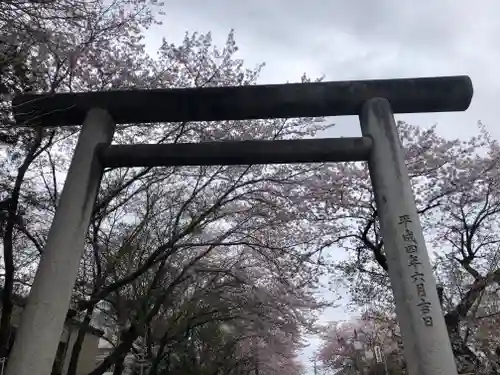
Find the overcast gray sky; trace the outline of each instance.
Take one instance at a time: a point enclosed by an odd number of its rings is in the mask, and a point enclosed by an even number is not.
[[[440,134],[452,137],[469,137],[477,132],[476,122],[481,119],[496,139],[500,138],[500,128],[496,123],[500,109],[500,0],[479,0],[475,2],[463,0],[379,0],[375,1],[345,0],[265,0],[240,1],[232,0],[164,0],[166,14],[163,25],[155,28],[148,33],[148,45],[152,49],[159,45],[163,36],[172,42],[181,41],[186,31],[212,32],[215,42],[223,43],[230,29],[235,29],[240,56],[250,65],[267,62],[259,83],[279,83],[298,81],[303,72],[314,78],[323,74],[327,80],[370,79],[468,74],[474,83],[474,98],[468,112],[412,115],[401,115],[397,118],[427,127],[437,122]],[[333,120],[338,125],[332,136],[355,136],[360,134],[357,118],[339,117]],[[340,308],[325,315],[325,320],[345,317],[345,312]],[[312,348],[304,355],[309,357]]]

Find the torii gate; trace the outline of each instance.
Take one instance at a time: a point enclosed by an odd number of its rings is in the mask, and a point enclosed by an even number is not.
[[[17,96],[13,101],[14,113],[18,125],[43,126],[83,125],[48,238],[43,257],[33,284],[6,370],[6,375],[49,375],[52,368],[84,246],[84,242],[104,167],[219,165],[368,161],[381,227],[393,293],[410,375],[456,375],[457,371],[421,227],[393,113],[464,111],[470,104],[473,92],[471,80],[466,76],[446,77],[225,87],[117,91],[49,94],[29,94]],[[337,115],[359,115],[363,137],[352,138],[262,141],[262,140],[151,145],[111,145],[115,124],[159,122],[206,121],[331,116]]]

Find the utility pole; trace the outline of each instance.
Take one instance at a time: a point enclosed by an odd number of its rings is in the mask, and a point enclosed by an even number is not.
[[[388,100],[381,98],[373,98],[364,103],[360,116],[361,127],[363,136],[372,137],[373,145],[368,161],[384,244],[384,251],[387,258],[388,270],[395,299],[397,316],[400,324],[409,371],[409,375],[457,375],[457,370],[444,319],[441,310],[435,282],[420,223],[401,144],[393,114]]]

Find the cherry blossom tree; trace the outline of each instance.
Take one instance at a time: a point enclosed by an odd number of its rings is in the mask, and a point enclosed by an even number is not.
[[[50,220],[51,212],[47,202],[38,199],[40,190],[47,184],[57,185],[59,179],[45,181],[38,168],[42,163],[46,170],[56,171],[60,155],[51,154],[51,146],[63,142],[67,151],[68,143],[64,141],[74,133],[74,129],[44,129],[24,126],[33,124],[14,124],[11,114],[11,100],[13,95],[28,91],[40,91],[51,92],[90,89],[96,55],[102,57],[125,46],[130,50],[141,50],[141,29],[148,27],[154,20],[154,8],[160,3],[137,0],[122,0],[110,2],[95,0],[46,2],[11,0],[0,2],[0,141],[9,145],[2,160],[2,190],[0,200],[3,258],[2,316],[0,322],[0,357],[5,357],[8,341],[13,292],[25,292],[24,287],[29,285],[44,243],[45,225],[40,229],[34,229],[38,220]],[[107,75],[115,69],[101,65],[101,73]],[[54,189],[51,199],[52,206],[57,203],[57,195]]]
[[[443,309],[454,352],[460,370],[477,372],[490,365],[482,363],[471,340],[473,330],[465,328],[477,307],[481,305],[482,294],[498,284],[498,240],[495,235],[498,221],[498,145],[481,126],[478,136],[467,141],[454,140],[448,141],[437,134],[435,127],[425,130],[400,122],[398,127],[406,153],[406,160],[429,248],[434,254],[434,267],[437,279],[441,286],[439,291],[443,301]],[[350,283],[354,303],[358,305],[373,305],[374,299],[380,311],[389,311],[394,307],[389,285],[385,255],[374,203],[366,166],[352,164],[344,168],[345,186],[360,186],[357,190],[352,189],[344,191],[344,207],[353,224],[346,232],[341,241],[341,246],[349,251],[350,257],[337,266],[337,280]]]
[[[110,305],[116,329],[116,348],[93,374],[102,373],[113,364],[118,374],[127,354],[132,352],[152,323],[164,315],[163,310],[176,308],[178,301],[174,298],[178,289],[196,281],[200,271],[194,271],[200,261],[223,259],[244,261],[250,266],[260,291],[265,284],[277,307],[315,311],[319,306],[311,296],[320,274],[326,271],[322,261],[323,251],[335,238],[335,213],[336,196],[334,192],[336,177],[320,178],[322,172],[329,169],[329,165],[264,166],[252,165],[233,167],[159,168],[127,169],[106,171],[94,212],[79,278],[74,294],[73,307],[82,323],[79,340],[74,345],[69,373],[75,372],[85,326],[89,324],[102,304]],[[124,43],[117,37],[109,41],[105,50],[89,49],[78,55],[78,61],[57,88],[73,90],[90,90],[129,87],[180,87],[254,84],[261,66],[248,70],[236,56],[237,49],[232,32],[222,50],[212,46],[210,34],[188,34],[180,46],[164,42],[155,59],[148,56],[137,38]],[[23,285],[29,288],[38,257],[43,250],[48,223],[54,212],[68,162],[67,156],[74,146],[77,134],[72,128],[55,132],[47,145],[28,165],[24,182],[26,206],[30,208],[24,224],[15,228],[32,243],[26,264],[21,267],[16,260],[16,276],[23,274]],[[116,143],[147,142],[167,143],[236,139],[295,139],[313,135],[326,128],[319,119],[292,119],[212,123],[150,124],[132,124],[117,127]],[[289,317],[288,323],[301,329],[311,324],[302,314]],[[297,363],[290,348],[287,363]],[[234,266],[229,262],[221,269],[226,271]],[[275,355],[274,363],[283,356]],[[322,209],[326,200],[329,208]]]
[[[171,168],[129,168],[106,170],[93,214],[70,313],[82,322],[79,336],[71,350],[70,374],[75,374],[86,326],[105,320],[113,350],[92,374],[98,375],[113,367],[117,375],[126,367],[126,356],[145,356],[150,374],[185,372],[235,374],[301,372],[296,357],[302,332],[312,329],[315,315],[324,305],[315,294],[321,275],[349,285],[354,305],[372,307],[384,316],[391,316],[393,307],[384,250],[366,164],[343,164],[222,166]],[[13,293],[28,293],[44,244],[79,130],[74,127],[44,130],[36,127],[37,118],[14,129],[10,101],[13,95],[26,91],[51,92],[117,89],[255,85],[263,65],[247,68],[239,57],[233,31],[222,48],[212,45],[211,34],[188,33],[179,45],[164,40],[155,57],[145,52],[142,31],[154,22],[154,11],[160,3],[145,0],[36,2],[12,0],[0,3],[0,117],[0,140],[9,145],[1,162],[0,226],[4,251],[0,356],[6,356]],[[479,372],[498,363],[497,342],[491,331],[497,321],[497,287],[499,278],[497,226],[498,202],[498,144],[482,129],[478,137],[466,142],[441,138],[434,128],[426,130],[404,123],[398,124],[426,236],[434,255],[435,272],[441,287],[445,318],[460,368]],[[141,124],[119,125],[114,143],[168,143],[260,139],[297,139],[316,136],[328,127],[318,118],[238,121]],[[333,246],[347,250],[348,259],[338,263],[328,251]],[[350,353],[341,345],[337,349],[339,358]],[[241,359],[236,364],[226,360],[230,356]]]
[[[296,352],[300,345],[300,333],[296,318],[297,306],[275,294],[269,296],[269,289],[255,286],[251,280],[243,281],[241,270],[237,278],[225,276],[225,280],[210,291],[202,290],[193,293],[193,297],[179,306],[175,312],[170,312],[169,316],[161,315],[152,326],[153,337],[149,336],[149,341],[159,340],[151,360],[150,374],[162,368],[168,368],[169,373],[255,373],[268,374],[285,372],[294,374],[299,373],[300,368],[296,359]],[[194,287],[192,282],[188,288]],[[215,277],[211,276],[212,283]]]
[[[348,374],[354,369],[366,374],[372,374],[385,373],[385,365],[390,374],[403,374],[405,366],[402,351],[401,339],[398,326],[393,316],[374,311],[366,311],[360,318],[349,321],[332,322],[325,329],[325,333],[321,336],[322,340],[318,356],[323,368],[329,371],[336,371]],[[384,363],[376,363],[375,350],[380,350]]]

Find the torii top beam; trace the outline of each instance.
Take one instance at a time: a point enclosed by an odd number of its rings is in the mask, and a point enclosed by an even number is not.
[[[101,108],[108,111],[116,123],[139,123],[230,120],[357,115],[363,103],[368,99],[375,97],[382,97],[389,100],[394,113],[407,113],[461,111],[466,110],[470,104],[473,92],[472,82],[468,76],[439,77],[303,83],[222,87],[206,87],[177,89],[129,90],[46,94],[25,94],[15,97],[13,101],[14,115],[18,125],[59,126],[82,124],[87,112],[92,108]]]

